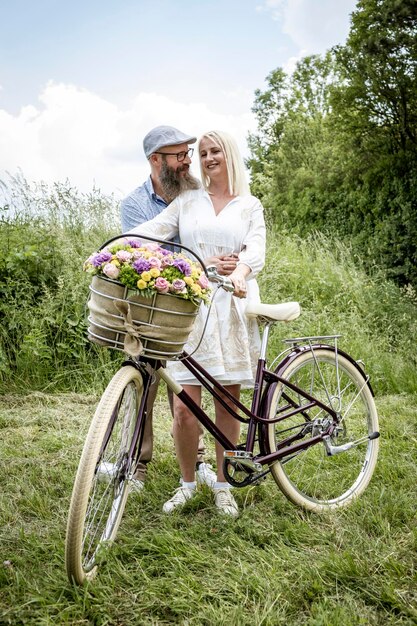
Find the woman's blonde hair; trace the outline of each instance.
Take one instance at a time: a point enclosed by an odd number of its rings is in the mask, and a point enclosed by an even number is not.
[[[250,194],[249,186],[247,181],[243,159],[240,153],[236,142],[233,137],[223,131],[210,131],[203,134],[198,143],[198,150],[200,154],[200,145],[203,138],[208,138],[215,142],[222,150],[225,158],[228,176],[229,193],[234,196],[242,196]],[[210,184],[210,177],[203,171],[200,158],[200,169],[203,186],[207,191]]]

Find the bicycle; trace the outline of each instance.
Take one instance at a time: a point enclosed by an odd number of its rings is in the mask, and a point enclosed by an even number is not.
[[[246,315],[256,317],[263,328],[261,347],[250,409],[235,399],[185,351],[178,357],[212,397],[217,398],[234,418],[247,425],[245,440],[234,447],[202,408],[198,407],[167,371],[165,361],[145,356],[126,359],[109,383],[99,402],[86,439],[73,489],[68,519],[66,541],[66,567],[69,580],[82,584],[96,575],[103,552],[115,538],[120,524],[142,443],[149,387],[156,373],[192,411],[203,426],[225,448],[223,466],[227,481],[235,488],[258,484],[270,474],[282,492],[290,501],[306,510],[319,512],[344,506],[362,493],[370,481],[377,461],[379,442],[378,418],[371,386],[363,365],[337,346],[340,335],[301,337],[285,340],[286,348],[267,366],[267,347],[271,325],[294,320],[300,315],[299,303],[291,302],[282,304],[247,304]],[[215,267],[205,268],[206,276],[219,287],[233,292],[231,280],[217,274]],[[219,395],[219,391],[234,402],[236,410],[230,408]],[[117,237],[103,244],[103,248]]]

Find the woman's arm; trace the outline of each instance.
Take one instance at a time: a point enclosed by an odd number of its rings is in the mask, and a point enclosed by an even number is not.
[[[254,199],[255,201],[250,210],[250,214],[248,218],[248,231],[242,242],[242,250],[239,254],[238,269],[242,264],[249,268],[249,272],[246,274],[246,278],[254,278],[261,270],[265,263],[266,233],[263,207],[259,200]]]
[[[179,227],[179,202],[175,200],[158,215],[154,218],[131,229],[125,234],[133,234],[153,237],[169,241],[178,235]]]

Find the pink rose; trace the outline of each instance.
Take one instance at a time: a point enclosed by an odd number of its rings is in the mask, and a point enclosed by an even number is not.
[[[209,285],[209,282],[205,274],[203,273],[199,278],[197,282],[202,289],[207,289]]]
[[[117,268],[114,264],[108,263],[103,267],[103,273],[108,277],[112,279],[117,279],[119,275],[120,271],[118,267]]]
[[[124,262],[125,262],[129,260],[132,258],[132,254],[129,252],[124,250],[120,250],[116,252],[116,257],[119,261]]]
[[[150,257],[148,260],[149,263],[151,267],[155,267],[159,269],[161,268],[161,261],[156,257]]]
[[[155,242],[146,242],[148,243],[144,243],[143,245],[147,250],[155,252],[159,250],[160,249],[160,245]]]
[[[170,283],[164,278],[162,277],[158,277],[155,282],[155,289],[160,293],[168,293],[170,287]]]

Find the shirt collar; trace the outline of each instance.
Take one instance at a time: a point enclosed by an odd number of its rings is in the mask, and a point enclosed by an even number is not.
[[[153,200],[164,203],[166,207],[167,205],[166,201],[155,193],[151,177],[150,175],[149,177],[145,183],[145,187],[146,186],[149,193]]]

